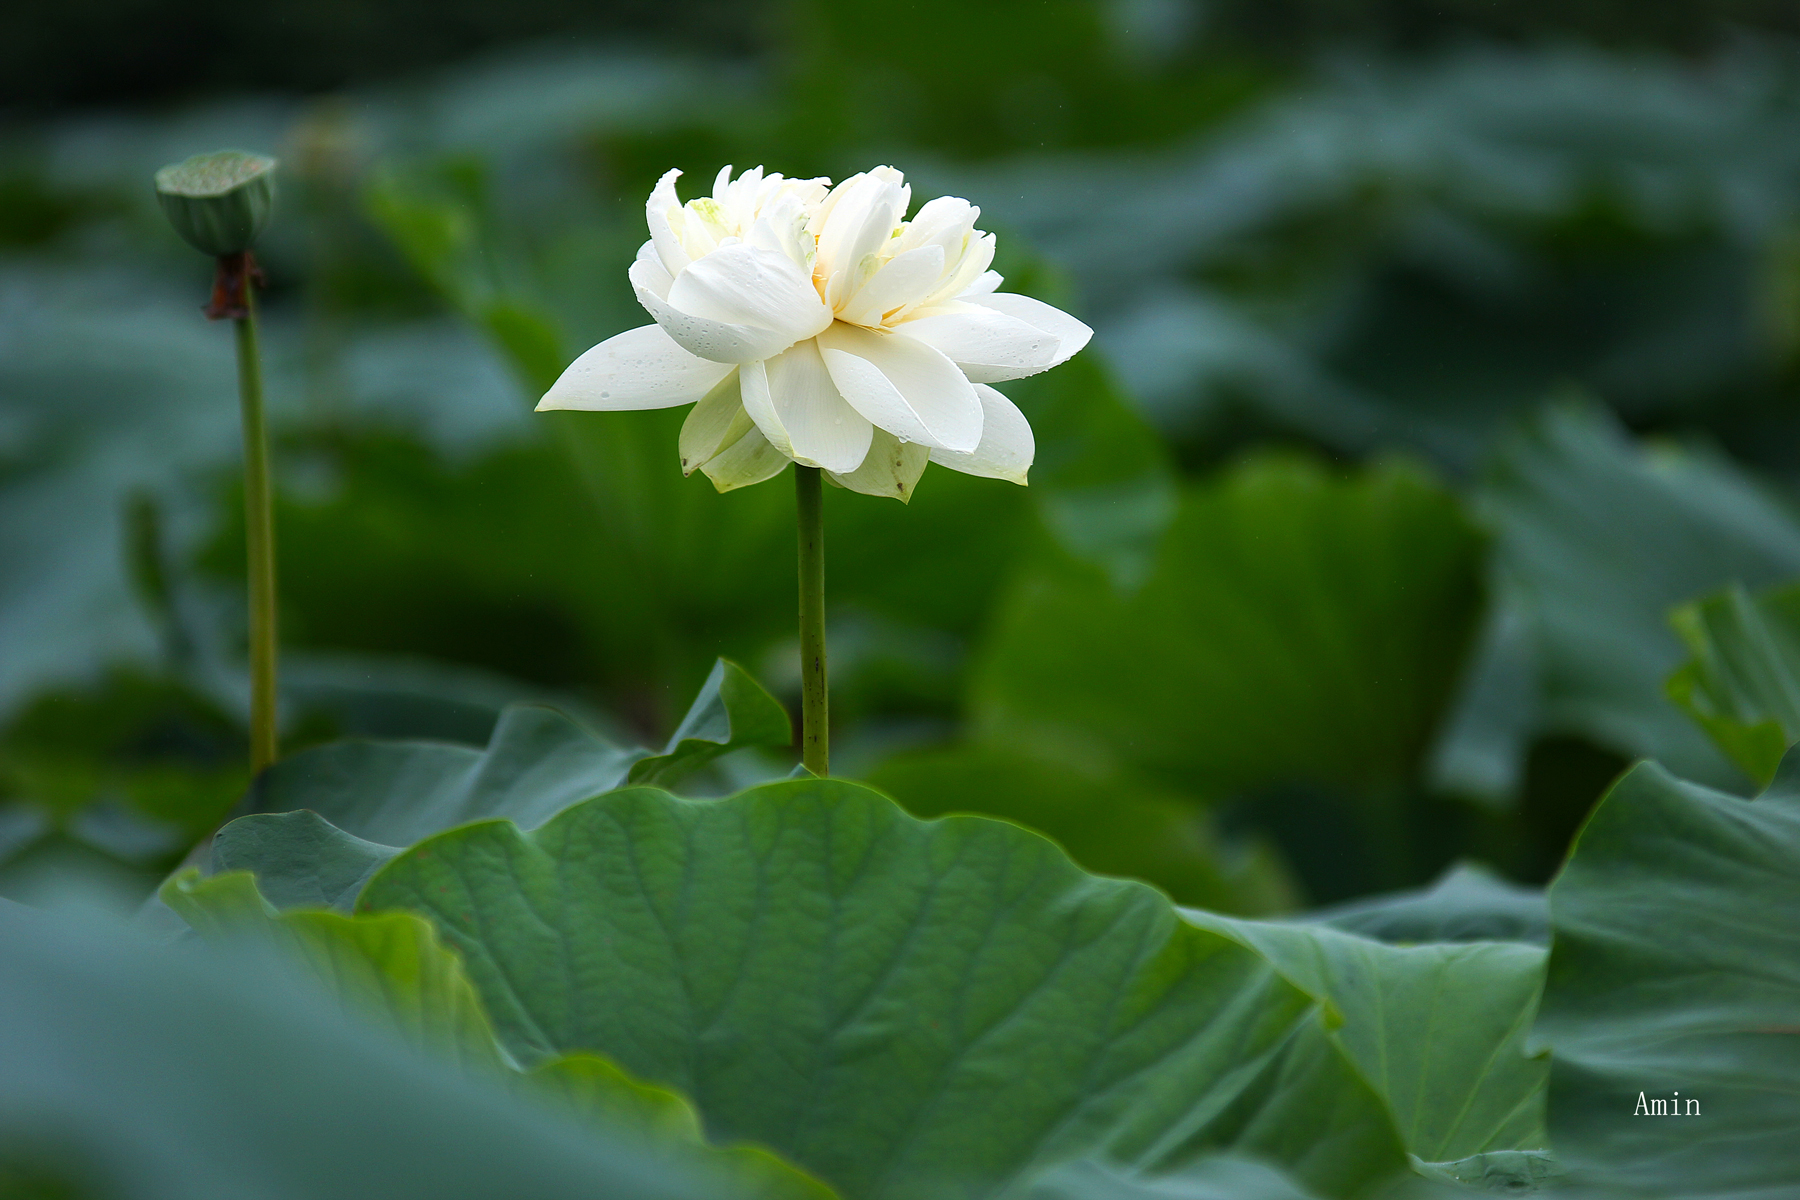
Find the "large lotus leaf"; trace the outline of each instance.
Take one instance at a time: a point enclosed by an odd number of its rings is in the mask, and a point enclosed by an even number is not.
[[[1553,1052],[1548,1118],[1553,1148],[1577,1177],[1657,1195],[1735,1197],[1792,1195],[1800,1165],[1800,756],[1790,754],[1770,789],[1753,802],[1680,780],[1655,763],[1640,764],[1614,786],[1589,818],[1549,896],[1554,941],[1537,1035]]]
[[[1544,1147],[1543,1096],[1549,1064],[1543,1056],[1527,1057],[1524,1047],[1543,981],[1544,950],[1507,941],[1395,946],[1316,925],[1251,921],[1186,910],[1187,921],[1232,937],[1266,956],[1286,978],[1333,1008],[1343,1020],[1335,1035],[1390,1107],[1409,1153],[1429,1163],[1447,1163],[1488,1152]]]
[[[989,1196],[1058,1162],[1102,1153],[1121,1164],[1170,1171],[1209,1149],[1230,1147],[1284,1162],[1308,1187],[1342,1196],[1390,1173],[1402,1159],[1387,1113],[1327,1034],[1314,1001],[1232,940],[1181,923],[1166,900],[1142,885],[1084,875],[1049,841],[1007,823],[967,816],[920,822],[871,789],[839,780],[797,780],[761,786],[724,801],[690,801],[648,788],[625,789],[574,806],[533,833],[506,822],[480,822],[426,840],[381,869],[361,894],[359,911],[405,908],[429,915],[464,957],[506,1047],[526,1062],[576,1049],[603,1052],[634,1074],[691,1095],[716,1137],[765,1143],[852,1197]]]
[[[1770,783],[1786,750],[1800,741],[1800,585],[1787,585],[1752,595],[1738,585],[1675,610],[1670,619],[1692,656],[1668,681],[1669,696],[1695,719],[1720,748],[1761,787]]]
[[[792,730],[783,708],[742,669],[722,658],[662,754],[618,746],[545,706],[513,704],[504,710],[485,750],[439,742],[347,740],[309,750],[277,763],[261,775],[248,801],[253,812],[226,825],[215,837],[211,853],[214,870],[252,870],[265,897],[279,906],[346,907],[379,864],[421,838],[469,821],[502,816],[533,828],[571,804],[622,785],[631,777],[664,781],[679,778],[726,752],[748,745],[788,744]]]
[[[1481,541],[1452,496],[1413,467],[1386,462],[1341,479],[1313,460],[1266,454],[1244,462],[1188,493],[1164,539],[1143,587],[1126,595],[1099,573],[1066,563],[1045,563],[1019,581],[1000,615],[971,687],[975,721],[985,737],[1024,746],[1050,759],[1081,758],[1093,769],[1121,762],[1159,776],[1172,787],[1203,794],[1299,779],[1377,788],[1409,777],[1457,675],[1478,608]]]
[[[1022,1193],[1022,1200],[1309,1200],[1309,1194],[1286,1175],[1264,1163],[1231,1155],[1214,1155],[1200,1159],[1174,1174],[1150,1175],[1091,1160],[1068,1163],[1049,1170]]]
[[[974,746],[912,753],[890,758],[871,773],[868,781],[891,795],[915,815],[928,818],[954,812],[987,814],[1013,820],[1054,838],[1084,868],[1097,874],[1136,878],[1155,885],[1181,904],[1252,916],[1295,908],[1294,887],[1271,849],[1259,844],[1223,846],[1209,818],[1179,797],[1149,785],[1098,777],[1001,749]]]
[[[767,1200],[827,1200],[831,1191],[766,1151],[753,1147],[714,1148],[705,1143],[696,1113],[679,1095],[635,1080],[609,1061],[590,1054],[564,1055],[521,1075],[505,1061],[485,1012],[457,954],[440,942],[431,923],[413,913],[395,912],[349,916],[322,910],[277,911],[260,896],[250,874],[235,871],[203,879],[192,869],[164,884],[162,898],[209,941],[226,945],[245,941],[271,948],[304,964],[350,1012],[393,1030],[412,1045],[460,1062],[466,1071],[504,1079],[519,1093],[550,1099],[597,1130],[636,1134],[651,1151],[686,1169],[717,1175],[732,1189]]]
[[[408,1048],[389,1032],[350,1020],[310,982],[252,952],[156,947],[105,924],[0,903],[0,1147],[24,1152],[26,1166],[88,1194],[143,1200],[252,1195],[308,1200],[377,1195],[392,1200],[482,1200],[502,1196],[711,1200],[741,1193],[645,1149],[632,1134],[598,1130]]]
[[[1543,890],[1513,884],[1477,864],[1459,863],[1428,887],[1386,894],[1314,911],[1306,920],[1386,942],[1407,943],[1434,942],[1513,941],[1547,944],[1549,939],[1548,908]]]
[[[1555,405],[1508,443],[1482,487],[1481,506],[1497,533],[1497,561],[1530,635],[1514,649],[1530,662],[1536,715],[1514,725],[1513,774],[1495,787],[1516,787],[1526,743],[1532,732],[1574,733],[1627,757],[1653,756],[1683,776],[1719,786],[1737,786],[1739,775],[1662,691],[1665,680],[1684,658],[1683,646],[1667,622],[1671,608],[1734,581],[1756,588],[1800,575],[1800,522],[1789,507],[1726,460],[1697,450],[1635,445],[1614,419],[1593,405]]]

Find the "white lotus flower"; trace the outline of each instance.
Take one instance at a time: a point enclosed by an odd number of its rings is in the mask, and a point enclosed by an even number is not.
[[[1038,373],[1067,360],[1087,343],[1092,331],[1079,320],[1030,297],[998,292],[993,236],[974,229],[979,209],[957,197],[932,200],[905,222],[911,194],[900,172],[883,166],[826,189],[826,180],[788,180],[757,168],[732,181],[729,166],[718,174],[712,197],[679,203],[673,170],[661,177],[646,206],[650,236],[628,273],[639,300],[656,322],[609,338],[573,362],[538,405],[538,409],[629,410],[695,404],[679,436],[683,472],[704,471],[720,491],[764,481],[792,462],[824,469],[834,481],[858,491],[907,499],[929,460],[962,472],[1024,483],[1035,452],[1031,428],[1016,406],[988,384]]]

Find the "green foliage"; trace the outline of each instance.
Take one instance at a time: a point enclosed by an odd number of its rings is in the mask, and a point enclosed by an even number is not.
[[[403,847],[465,822],[504,817],[534,827],[570,805],[633,780],[667,782],[681,779],[722,755],[749,746],[788,745],[793,735],[785,710],[737,665],[721,659],[662,753],[616,744],[548,707],[518,704],[503,711],[485,750],[439,742],[355,740],[332,743],[284,759],[262,772],[247,803],[250,812],[226,825],[214,838],[211,857],[216,870],[254,870],[265,895],[278,906],[348,907],[369,875]]]
[[[0,911],[0,1192],[332,1196],[829,1196],[769,1150],[702,1139],[753,1137],[860,1195],[1191,1200],[1518,1192],[1774,1194],[1793,1133],[1793,786],[1749,802],[1701,788],[1767,778],[1797,731],[1786,582],[1800,576],[1800,524],[1769,479],[1794,472],[1795,65],[1782,49],[1745,43],[1695,64],[1564,46],[1371,59],[1290,75],[1320,29],[1355,28],[1396,46],[1445,28],[1515,29],[1529,11],[1348,14],[1313,6],[1021,0],[889,10],[805,1],[766,29],[783,51],[744,62],[558,48],[339,99],[18,125],[0,146],[0,710],[0,890],[74,874],[58,852],[152,879],[213,826],[246,784],[234,688],[241,578],[229,350],[193,312],[207,281],[158,218],[147,173],[201,127],[284,150],[283,212],[268,231],[270,384],[278,420],[290,748],[342,731],[470,742],[348,742],[292,754],[211,842],[212,878],[177,877],[163,893],[210,944],[153,951],[60,919]],[[835,492],[827,502],[837,763],[895,793],[913,816],[851,783],[808,779],[704,801],[776,772],[791,731],[781,705],[718,655],[757,665],[783,696],[793,623],[792,502],[781,483],[722,496],[676,469],[676,413],[526,415],[530,402],[582,347],[645,320],[623,280],[651,179],[680,165],[690,194],[724,162],[838,176],[881,160],[909,167],[919,195],[967,194],[1001,236],[1008,287],[1055,300],[1097,327],[1096,348],[1043,377],[1009,384],[1039,442],[1029,490],[932,471],[909,509]],[[1693,784],[1642,766],[1607,796],[1549,903],[1468,859],[1542,875],[1622,760],[1647,754]],[[1229,918],[1426,878],[1461,858],[1434,886],[1273,924]],[[1691,13],[1559,16],[1581,28],[1702,36]],[[1627,1120],[1638,1089],[1706,1104],[1704,1122]],[[295,26],[288,67],[258,55],[265,85],[323,44],[324,9]],[[1555,1062],[1522,1052],[1555,924],[1541,1032]],[[1529,414],[1565,378],[1599,399]]]
[[[456,1061],[472,1071],[499,1071],[501,1060],[479,1000],[455,956],[443,947],[429,923],[408,913],[391,913],[354,918],[326,911],[303,910],[281,913],[264,901],[250,872],[234,871],[203,879],[192,868],[165,882],[158,895],[205,939],[222,943],[244,942],[272,947],[311,970],[348,1012],[389,1030],[417,1048]]]
[[[634,1135],[675,1170],[712,1174],[732,1189],[769,1200],[829,1200],[830,1191],[768,1153],[751,1147],[714,1149],[706,1145],[694,1112],[679,1096],[633,1079],[607,1060],[588,1054],[563,1055],[520,1075],[505,1061],[481,1004],[456,955],[441,944],[427,920],[404,912],[351,916],[322,911],[278,911],[263,901],[250,874],[236,871],[203,880],[191,870],[165,883],[160,896],[210,942],[267,946],[305,965],[347,1010],[397,1034],[412,1046],[459,1063],[468,1075],[505,1079],[517,1094],[551,1100],[604,1136]]]
[[[1294,1183],[1291,1178],[1261,1162],[1235,1156],[1221,1155],[1208,1157],[1173,1175],[1155,1176],[1090,1160],[1062,1165],[1045,1173],[1022,1194],[1030,1200],[1311,1200],[1311,1194]]]
[[[1297,908],[1293,885],[1273,850],[1264,844],[1228,845],[1186,798],[1146,783],[1131,783],[1002,749],[973,746],[893,756],[870,774],[869,782],[894,796],[912,814],[928,818],[953,813],[980,813],[1008,819],[1054,838],[1084,868],[1097,874],[1134,877],[1155,885],[1180,903],[1221,911],[1257,915]]]
[[[1450,869],[1430,887],[1352,902],[1312,915],[1320,923],[1382,941],[1401,943],[1492,941],[1516,941],[1544,944],[1549,940],[1548,914],[1543,890],[1514,885],[1487,868],[1463,862]]]
[[[118,670],[93,689],[68,688],[45,693],[12,718],[0,739],[0,794],[30,802],[65,820],[108,795],[125,801],[147,817],[175,824],[193,838],[217,821],[247,781],[242,730],[211,698],[179,681],[131,670]]]
[[[735,1195],[696,1168],[679,1168],[622,1130],[596,1131],[410,1048],[390,1033],[347,1018],[309,979],[245,947],[206,956],[154,946],[102,922],[48,914],[0,901],[0,1145],[26,1145],[51,1179],[79,1194],[136,1197],[264,1194],[319,1200],[358,1194],[413,1200],[529,1195],[543,1198],[611,1196],[657,1200]]]
[[[579,1114],[601,1131],[627,1131],[640,1135],[649,1148],[676,1165],[708,1171],[732,1192],[759,1200],[833,1200],[835,1192],[766,1149],[751,1145],[712,1147],[706,1142],[695,1110],[677,1094],[632,1078],[607,1059],[591,1054],[573,1054],[546,1061],[522,1076],[521,1092],[554,1100],[560,1107]]]
[[[1049,842],[1004,823],[958,817],[919,823],[870,790],[834,780],[769,784],[725,801],[686,801],[652,789],[628,789],[576,805],[532,834],[504,822],[481,822],[428,839],[379,871],[358,900],[359,912],[401,908],[428,914],[464,957],[508,1050],[529,1062],[581,1047],[606,1052],[631,1072],[690,1094],[716,1135],[765,1142],[851,1196],[986,1194],[1054,1163],[1096,1154],[1166,1172],[1212,1148],[1233,1147],[1271,1157],[1326,1194],[1352,1193],[1392,1172],[1403,1159],[1381,1104],[1329,1038],[1312,1000],[1234,942],[1185,924],[1148,888],[1083,876]]]
[[[1333,1034],[1388,1105],[1409,1153],[1424,1162],[1449,1163],[1488,1153],[1544,1148],[1543,1092],[1550,1065],[1547,1056],[1528,1057],[1524,1051],[1543,980],[1544,953],[1540,948],[1502,941],[1446,945],[1392,946],[1320,926],[1242,921],[1206,913],[1183,912],[1187,921],[1233,938],[1263,954],[1290,981],[1333,1009],[1342,1026]]]
[[[1389,463],[1341,480],[1308,459],[1278,456],[1251,459],[1185,495],[1144,585],[1124,594],[1104,577],[1071,564],[1048,562],[1015,584],[974,677],[973,700],[977,729],[989,740],[1030,747],[1043,756],[1135,768],[1191,795],[1209,799],[1275,782],[1314,781],[1364,789],[1389,787],[1411,778],[1455,678],[1481,597],[1477,576],[1481,541],[1451,495],[1413,468]]]
[[[1670,608],[1735,580],[1755,587],[1800,575],[1800,521],[1786,502],[1728,462],[1701,449],[1633,446],[1613,419],[1589,405],[1566,405],[1550,409],[1505,448],[1481,491],[1480,507],[1495,529],[1501,603],[1518,607],[1521,636],[1495,653],[1514,662],[1528,695],[1508,713],[1520,727],[1458,732],[1476,743],[1512,739],[1514,773],[1523,740],[1536,732],[1571,731],[1627,756],[1654,756],[1685,777],[1731,787],[1737,774],[1663,693],[1663,682],[1682,660],[1682,644],[1667,624]],[[1510,687],[1498,665],[1476,679]]]
[[[1676,609],[1670,620],[1692,656],[1667,681],[1668,694],[1759,787],[1769,785],[1785,752],[1800,740],[1800,587],[1790,584],[1757,593],[1754,598],[1739,585]]]
[[[1272,73],[1266,68],[1215,58],[1206,72],[1148,71],[1114,49],[1119,40],[1102,6],[1077,0],[997,0],[973,10],[949,0],[926,0],[897,20],[892,13],[818,0],[798,0],[784,23],[799,47],[804,62],[792,80],[795,134],[816,150],[835,151],[855,136],[929,144],[965,158],[1055,146],[1156,142],[1186,133],[1254,92]],[[945,39],[940,31],[954,27],[958,36]],[[1180,43],[1158,49],[1180,54]]]
[[[1584,826],[1565,868],[1549,890],[1554,939],[1537,1037],[1552,1053],[1549,1120],[1553,1143],[1576,1176],[1622,1191],[1700,1197],[1781,1193],[1794,1179],[1794,1131],[1800,1127],[1800,1102],[1792,1083],[1800,1073],[1800,1038],[1795,1037],[1800,961],[1794,953],[1800,914],[1800,761],[1790,755],[1768,790],[1752,802],[1679,779],[1655,763],[1640,764],[1614,786]],[[1681,1099],[1680,1118],[1634,1115],[1674,1101]]]
[[[1062,546],[1078,558],[1102,565],[1122,587],[1142,582],[1178,501],[1176,479],[1170,452],[1094,354],[1088,352],[1046,374],[1012,383],[1009,389],[1032,425],[1038,446],[1030,483],[1043,523]]]
[[[0,895],[27,901],[54,893],[69,876],[83,876],[96,885],[104,881],[124,900],[146,893],[192,843],[217,824],[249,782],[243,730],[216,698],[187,680],[139,669],[113,669],[84,686],[71,685],[43,691],[0,727]]]
[[[795,736],[787,710],[738,665],[720,658],[662,753],[641,759],[630,766],[629,782],[668,787],[723,755],[751,746],[789,746]]]

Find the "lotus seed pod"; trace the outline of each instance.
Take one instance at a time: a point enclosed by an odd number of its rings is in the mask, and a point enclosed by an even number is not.
[[[195,156],[155,172],[155,185],[161,206],[176,231],[194,247],[212,256],[236,254],[250,249],[270,217],[274,198],[273,173],[277,163],[274,158],[229,150]]]

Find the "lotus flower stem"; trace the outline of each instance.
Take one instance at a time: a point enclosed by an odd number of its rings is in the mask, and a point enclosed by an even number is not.
[[[248,569],[251,759],[252,771],[260,771],[277,758],[276,707],[276,576],[268,443],[251,268],[241,266],[242,302],[233,316],[244,441],[246,542]],[[221,272],[228,268],[222,258]]]
[[[802,707],[802,763],[813,774],[823,776],[829,774],[828,683],[824,607],[824,560],[821,468],[796,465],[799,567],[799,626],[803,692]]]

